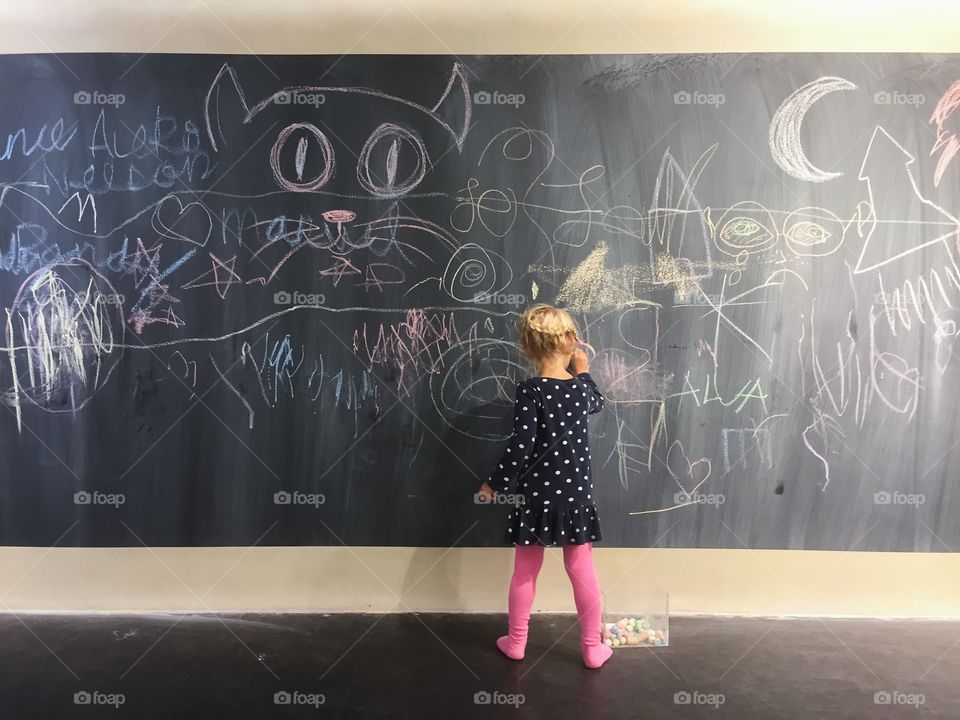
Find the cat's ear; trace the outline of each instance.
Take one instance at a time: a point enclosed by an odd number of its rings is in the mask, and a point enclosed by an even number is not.
[[[461,63],[454,63],[445,89],[431,110],[436,119],[451,133],[457,145],[458,150],[462,150],[463,143],[469,130],[472,110],[472,99],[467,78]]]
[[[220,69],[210,86],[205,99],[204,112],[207,134],[214,151],[219,151],[221,146],[226,145],[230,129],[249,121],[249,108],[242,88],[239,82],[236,71],[229,65],[225,63]]]

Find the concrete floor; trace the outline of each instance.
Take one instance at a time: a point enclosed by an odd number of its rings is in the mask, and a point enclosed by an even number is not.
[[[673,618],[670,648],[624,648],[601,670],[589,671],[581,664],[574,616],[536,615],[525,661],[513,662],[502,657],[493,645],[505,622],[503,615],[384,615],[75,616],[0,614],[0,718],[7,720],[82,718],[419,718],[627,719],[634,718],[789,719],[960,718],[960,622],[791,619]],[[476,704],[475,693],[496,693],[497,704]],[[275,704],[274,694],[300,692],[290,704]],[[91,692],[90,705],[75,704],[74,693]],[[875,694],[888,692],[891,704],[875,703]],[[688,693],[690,704],[675,703],[675,693]]]

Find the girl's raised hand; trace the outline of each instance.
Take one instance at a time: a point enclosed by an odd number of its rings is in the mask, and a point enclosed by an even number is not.
[[[587,356],[582,347],[578,345],[574,349],[571,358],[570,365],[572,374],[576,375],[588,371],[589,361]]]
[[[480,488],[478,495],[483,498],[488,502],[493,502],[495,495],[494,490],[490,487],[488,483],[484,482]]]

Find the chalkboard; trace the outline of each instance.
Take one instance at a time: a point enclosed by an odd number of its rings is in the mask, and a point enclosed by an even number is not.
[[[606,546],[951,551],[960,545],[958,389],[960,148],[960,57],[888,54],[493,56],[262,56],[80,54],[0,56],[0,298],[3,332],[0,354],[0,544],[24,546],[379,545],[501,545],[506,509],[473,502],[510,432],[514,383],[531,372],[513,344],[517,315],[534,300],[558,304],[573,314],[596,353],[590,369],[608,401],[591,425],[595,490]]]

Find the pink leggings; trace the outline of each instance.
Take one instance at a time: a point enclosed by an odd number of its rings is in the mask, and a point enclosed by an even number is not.
[[[589,666],[594,664],[599,649],[601,657],[606,648],[602,644],[602,601],[592,557],[592,543],[563,546],[564,565],[572,586],[579,620],[582,651]],[[515,565],[508,596],[509,634],[504,640],[502,650],[511,657],[522,657],[526,642],[530,613],[534,598],[537,578],[543,563],[545,547],[537,545],[516,546]]]

